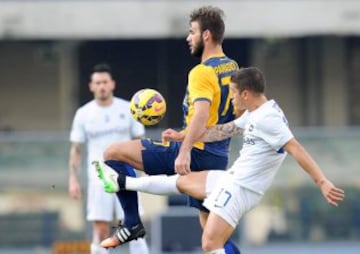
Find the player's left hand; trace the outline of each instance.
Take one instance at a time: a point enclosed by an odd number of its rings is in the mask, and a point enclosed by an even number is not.
[[[183,141],[184,137],[185,137],[184,133],[176,131],[176,130],[169,128],[171,129],[166,129],[166,130],[162,132],[161,136],[163,144],[164,143],[170,141]]]
[[[341,189],[334,186],[334,184],[330,181],[326,179],[324,180],[322,180],[319,184],[323,195],[328,202],[330,204],[336,206],[344,199],[345,195],[344,190]]]
[[[190,167],[191,159],[190,151],[188,152],[182,152],[180,151],[176,159],[174,164],[175,170],[176,173],[180,175],[185,175],[190,173],[191,171]]]

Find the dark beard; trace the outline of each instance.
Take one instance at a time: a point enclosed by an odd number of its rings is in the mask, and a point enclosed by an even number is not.
[[[198,44],[197,44],[195,48],[194,46],[194,52],[193,50],[192,55],[196,57],[201,58],[204,50],[204,44],[203,40],[200,40]]]

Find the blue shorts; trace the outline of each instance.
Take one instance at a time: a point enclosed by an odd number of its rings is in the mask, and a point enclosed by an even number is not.
[[[171,175],[175,174],[174,167],[174,163],[179,151],[181,144],[180,142],[170,142],[165,145],[160,141],[153,140],[149,139],[142,139],[141,142],[144,148],[145,148],[142,152],[142,157],[144,169],[145,173],[149,175],[155,175],[164,174]],[[228,157],[223,156],[219,156],[215,154],[210,153],[204,150],[193,148],[191,151],[191,163],[190,167],[192,171],[211,170],[215,169],[220,170],[225,170],[228,162]],[[197,208],[204,211],[209,211],[204,207],[202,205],[202,200],[198,200],[191,197],[189,197],[188,204],[193,207]]]

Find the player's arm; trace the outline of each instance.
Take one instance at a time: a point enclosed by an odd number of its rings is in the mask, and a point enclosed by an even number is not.
[[[194,114],[188,126],[187,131],[185,136],[180,150],[190,151],[192,148],[193,144],[199,140],[206,130],[206,127],[209,116],[210,108],[210,102],[205,100],[201,100],[194,103]]]
[[[185,132],[184,130],[180,131],[177,131],[173,129],[169,128],[162,132],[161,137],[163,143],[170,141],[182,142],[184,140],[185,136]]]
[[[244,129],[241,128],[235,125],[234,121],[233,121],[223,124],[216,125],[208,128],[205,132],[201,138],[201,141],[206,142],[211,142],[223,140],[229,138],[236,136],[239,136],[243,134]]]
[[[178,174],[182,175],[186,174],[190,172],[190,166],[191,158],[190,153],[194,143],[199,140],[204,133],[206,129],[206,125],[209,117],[210,106],[210,102],[206,100],[199,100],[194,103],[194,113],[188,125],[185,137],[180,148],[178,156],[175,162],[175,170]]]
[[[335,206],[338,206],[339,202],[343,200],[344,196],[344,192],[342,189],[335,187],[333,183],[329,180],[326,177],[322,171],[319,166],[312,157],[300,143],[293,137],[290,141],[288,141],[284,147],[287,152],[292,155],[299,165],[311,176],[313,180],[316,184],[320,188],[323,195],[328,202],[329,203]]]
[[[72,142],[71,145],[69,157],[69,175],[68,184],[69,192],[70,196],[76,199],[80,198],[81,196],[81,188],[79,180],[79,175],[81,160],[81,151],[82,147],[81,143]]]

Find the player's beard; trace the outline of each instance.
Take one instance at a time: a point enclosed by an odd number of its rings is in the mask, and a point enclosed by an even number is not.
[[[193,51],[192,54],[193,56],[201,58],[204,50],[204,43],[203,39],[200,39],[197,44],[193,47]]]
[[[105,90],[100,90],[99,95],[98,93],[97,98],[98,100],[103,102],[109,100],[111,97],[111,93],[110,93]]]

